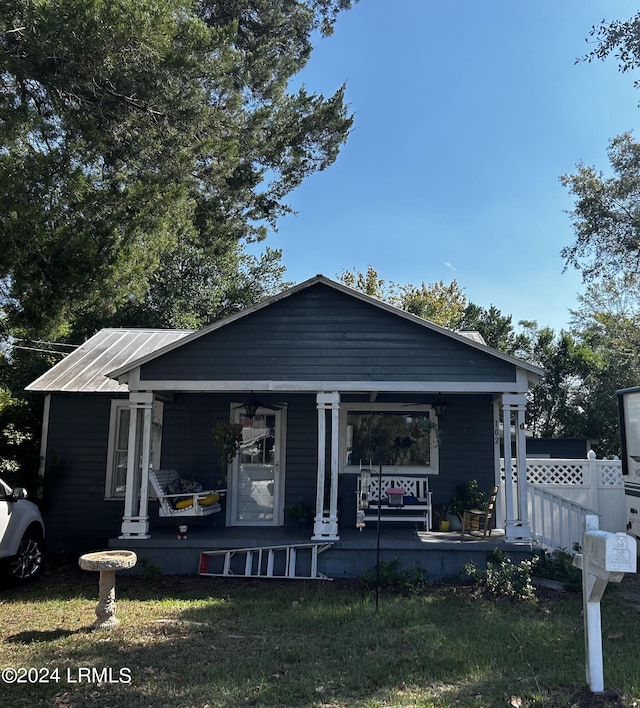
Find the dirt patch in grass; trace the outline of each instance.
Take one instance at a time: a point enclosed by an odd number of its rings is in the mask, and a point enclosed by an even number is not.
[[[583,688],[572,695],[571,708],[623,708],[628,704],[623,702],[620,696],[614,691],[606,689],[602,694],[594,694],[586,687]]]

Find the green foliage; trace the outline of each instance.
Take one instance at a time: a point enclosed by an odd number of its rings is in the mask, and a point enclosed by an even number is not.
[[[7,389],[3,390],[0,382],[0,475],[10,486],[23,486],[27,488],[30,498],[34,499],[41,494],[39,474],[40,454],[40,410],[34,408],[26,401],[13,396]]]
[[[278,217],[290,211],[283,199],[308,176],[332,164],[351,127],[342,86],[329,97],[289,88],[291,78],[304,67],[312,51],[311,38],[330,33],[338,11],[350,7],[352,0],[233,0],[223,3],[206,0],[186,4],[175,0],[124,0],[118,3],[72,0],[32,3],[25,0],[3,0],[0,15],[2,85],[0,89],[0,225],[3,235],[0,269],[4,309],[12,327],[58,337],[66,325],[80,318],[101,322],[133,303],[164,307],[157,277],[179,274],[186,260],[197,278],[197,263],[215,263],[224,278],[242,268],[236,246],[261,240]],[[172,299],[180,311],[174,319],[189,321],[189,296]],[[206,286],[212,269],[203,268],[201,283]]]
[[[149,560],[145,558],[139,558],[138,562],[142,569],[142,574],[145,580],[150,581],[154,581],[159,579],[162,575],[162,571],[160,565]]]
[[[242,442],[243,426],[240,424],[227,421],[220,421],[214,427],[212,431],[215,447],[219,456],[219,464],[225,480],[226,478],[227,466],[232,463],[239,450],[240,444]]]
[[[560,550],[556,550],[552,552],[544,552],[538,557],[535,567],[535,573],[537,577],[558,581],[563,583],[565,589],[569,591],[580,591],[582,584],[582,573],[580,569],[573,565],[573,555],[565,551]]]
[[[640,384],[640,360],[637,355],[640,345],[640,282],[637,274],[622,274],[618,276],[587,284],[586,292],[578,298],[579,306],[572,314],[572,330],[588,354],[582,384],[579,389],[576,402],[583,414],[584,419],[583,436],[599,439],[597,451],[601,455],[620,455],[620,443],[615,390]]]
[[[504,551],[494,550],[488,556],[485,570],[480,569],[472,562],[464,565],[461,571],[462,575],[468,577],[477,585],[486,588],[492,595],[508,597],[516,599],[530,600],[535,598],[532,580],[532,573],[536,565],[536,559],[524,560],[515,565]]]
[[[511,355],[515,355],[526,346],[528,341],[525,333],[515,333],[511,315],[504,315],[492,304],[488,309],[468,302],[461,320],[457,326],[459,330],[477,331],[481,334],[487,345]]]
[[[347,286],[371,297],[381,300],[398,307],[400,306],[400,298],[398,290],[399,286],[391,281],[386,281],[383,279],[379,278],[377,271],[369,264],[365,273],[355,270],[349,271],[345,270],[338,276],[338,280]]]
[[[539,328],[536,322],[525,322],[524,326],[527,334],[527,347],[519,353],[528,361],[545,369],[545,377],[530,390],[527,411],[527,423],[536,437],[557,437],[562,436],[579,437],[583,435],[585,420],[579,409],[578,400],[593,362],[592,353],[589,347],[571,334],[564,331],[558,335],[549,327]]]
[[[426,286],[424,282],[419,287],[408,285],[402,287],[401,302],[402,309],[426,319],[438,325],[452,329],[458,329],[467,305],[467,299],[455,279],[448,284],[441,280]]]
[[[640,144],[633,140],[631,133],[625,133],[610,140],[608,151],[613,176],[606,177],[594,168],[579,164],[576,174],[561,175],[561,182],[575,198],[575,206],[571,216],[575,237],[574,243],[562,249],[561,253],[567,265],[581,269],[585,280],[590,281],[603,276],[616,276],[621,272],[636,273],[640,256],[640,231],[638,226],[637,213],[640,200]]]
[[[449,505],[449,512],[462,516],[464,510],[473,509],[483,509],[487,501],[486,495],[479,487],[477,480],[468,480],[467,482],[457,484],[455,488],[454,495]]]
[[[417,566],[410,568],[402,567],[399,558],[395,558],[389,561],[381,560],[379,564],[379,574],[376,566],[371,567],[362,576],[361,580],[368,590],[374,590],[378,584],[378,577],[380,590],[407,596],[418,594],[424,591],[428,583],[425,570]]]
[[[287,506],[285,510],[288,516],[293,520],[304,522],[311,520],[314,514],[314,510],[312,506],[302,500]]]

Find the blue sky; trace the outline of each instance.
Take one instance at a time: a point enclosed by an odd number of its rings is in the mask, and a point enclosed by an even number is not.
[[[415,284],[456,280],[470,300],[486,308],[493,304],[515,320],[532,319],[558,330],[566,325],[582,286],[579,272],[564,272],[559,250],[574,238],[567,210],[572,208],[572,198],[559,182],[560,174],[573,172],[580,161],[607,171],[606,147],[611,137],[634,128],[640,115],[640,92],[633,88],[633,76],[618,74],[615,61],[574,64],[589,49],[585,40],[592,25],[603,19],[627,19],[636,11],[629,3],[606,0],[364,0],[339,17],[333,37],[318,41],[309,65],[298,77],[310,91],[330,95],[346,80],[349,107],[356,117],[353,130],[336,163],[323,172],[312,176],[288,198],[297,214],[282,218],[265,243],[282,249],[287,279],[298,283],[318,273],[334,278],[345,269],[365,270],[370,263],[384,280]]]

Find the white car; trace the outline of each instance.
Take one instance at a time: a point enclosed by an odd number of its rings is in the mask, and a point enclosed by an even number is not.
[[[17,582],[26,582],[36,578],[42,572],[44,557],[44,523],[38,507],[26,499],[27,493],[24,488],[17,487],[12,489],[0,479],[0,569],[4,578]]]

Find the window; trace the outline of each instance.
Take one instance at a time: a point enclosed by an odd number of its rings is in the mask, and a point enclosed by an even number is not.
[[[360,464],[380,464],[388,468],[401,468],[405,471],[427,471],[437,473],[438,463],[437,418],[430,406],[370,404],[350,404],[343,414],[346,470],[351,466],[359,468]]]
[[[105,493],[106,498],[119,499],[124,498],[126,483],[130,411],[128,399],[112,400],[111,409]],[[162,434],[163,403],[154,400],[152,418],[151,453],[151,464],[153,469],[159,469]],[[138,425],[139,440],[142,441],[142,425]],[[139,463],[141,467],[141,458]]]

